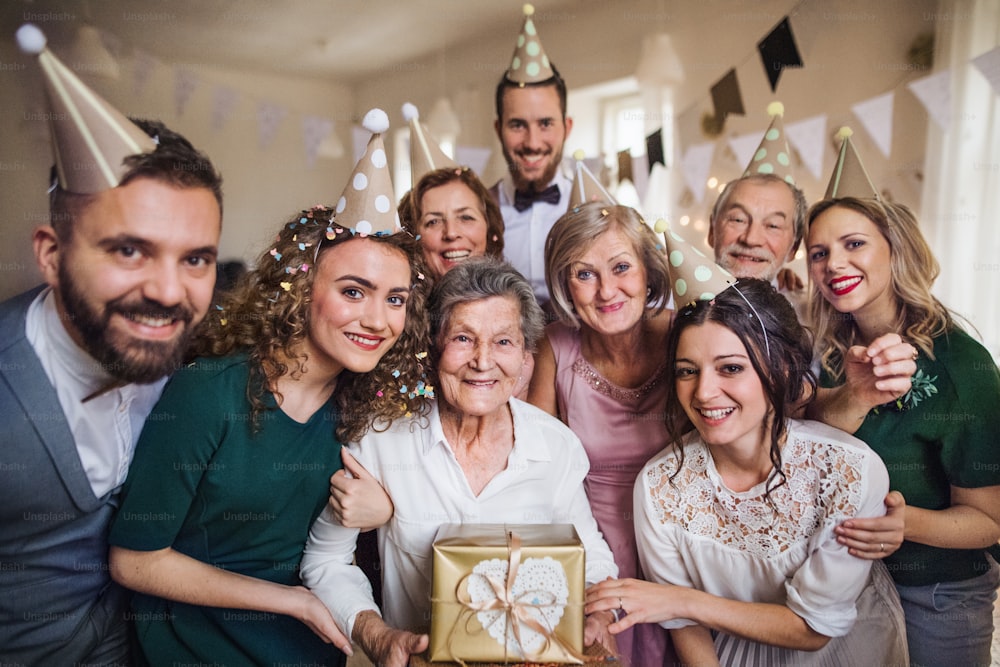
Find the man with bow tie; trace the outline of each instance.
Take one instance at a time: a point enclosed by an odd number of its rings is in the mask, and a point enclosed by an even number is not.
[[[550,300],[544,277],[544,246],[549,230],[567,210],[572,181],[560,170],[564,144],[572,128],[572,119],[566,116],[566,84],[544,54],[530,13],[526,11],[521,37],[510,68],[505,72],[496,89],[496,130],[508,167],[508,173],[490,189],[500,207],[505,223],[504,244],[506,257],[529,281],[540,304],[544,307]]]

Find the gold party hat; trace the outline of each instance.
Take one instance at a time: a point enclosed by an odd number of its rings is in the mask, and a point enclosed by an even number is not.
[[[585,156],[583,150],[576,150],[573,155],[575,162],[575,175],[570,194],[569,210],[586,203],[597,201],[604,202],[611,205],[617,205],[617,200],[603,187],[584,162]]]
[[[410,125],[410,157],[411,187],[415,187],[422,176],[433,170],[446,167],[459,167],[457,163],[443,152],[438,143],[419,119],[419,112],[416,106],[408,102],[402,106],[403,117]]]
[[[735,277],[679,235],[670,230],[669,225],[665,220],[659,219],[654,226],[655,232],[663,234],[668,262],[668,268],[675,309],[697,300],[711,300],[719,293],[736,282]]]
[[[533,21],[534,7],[530,4],[525,4],[523,8],[524,20],[517,42],[510,66],[506,73],[506,78],[515,83],[523,84],[543,82],[555,76],[547,56],[543,48]]]
[[[127,170],[123,160],[130,156],[154,151],[157,145],[146,133],[87,86],[47,48],[47,39],[38,27],[32,24],[23,24],[16,33],[18,44],[23,51],[37,56],[42,69],[46,92],[55,163],[60,186],[69,193],[92,194],[116,187]]]
[[[842,140],[839,154],[825,194],[823,199],[830,199],[846,197],[853,197],[863,199],[880,199],[879,194],[867,173],[850,139],[854,132],[848,127],[841,127],[837,134]]]
[[[394,194],[382,134],[389,129],[388,115],[382,110],[377,108],[369,111],[364,118],[362,125],[372,133],[365,152],[357,164],[337,204],[335,211],[335,220],[339,225],[353,230],[357,233],[381,235],[394,233],[400,227],[394,200]]]
[[[784,105],[779,102],[772,102],[767,109],[768,114],[772,117],[772,121],[761,142],[744,173],[744,177],[756,174],[772,174],[781,178],[793,186],[795,182],[791,169],[791,154],[783,124]]]

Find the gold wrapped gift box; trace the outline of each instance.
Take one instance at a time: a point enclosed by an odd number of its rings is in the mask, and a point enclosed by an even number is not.
[[[504,662],[548,662],[580,665],[584,662],[583,649],[585,566],[584,548],[572,524],[447,524],[439,529],[433,548],[432,612],[429,657],[432,661]]]

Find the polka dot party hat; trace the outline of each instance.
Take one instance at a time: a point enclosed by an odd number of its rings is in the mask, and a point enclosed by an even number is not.
[[[848,127],[843,127],[838,131],[838,135],[842,140],[840,151],[825,194],[824,199],[840,198],[849,196],[861,199],[880,199],[879,194],[868,175],[850,139],[854,132]]]
[[[581,150],[576,150],[573,155],[575,162],[575,173],[569,200],[569,208],[573,209],[586,203],[598,201],[617,206],[617,201],[601,184],[589,169],[584,162],[585,153]]]
[[[363,127],[373,133],[368,143],[365,153],[359,161],[336,206],[335,219],[338,224],[357,233],[383,235],[394,233],[399,227],[388,163],[382,137],[389,127],[388,115],[382,110],[377,108],[369,111],[363,119]]]
[[[523,5],[524,21],[509,68],[506,73],[506,78],[510,81],[520,84],[537,83],[551,79],[555,74],[543,49],[533,21],[534,7],[530,4]]]
[[[668,267],[675,308],[679,309],[693,301],[714,299],[716,295],[736,282],[735,277],[679,235],[673,232],[665,220],[661,219],[654,224],[654,231],[663,234],[668,262]]]
[[[127,170],[124,161],[128,156],[153,152],[157,145],[146,133],[87,86],[48,49],[45,34],[34,24],[23,24],[16,33],[19,46],[25,53],[37,55],[44,79],[56,169],[60,186],[66,191],[81,194],[91,194],[117,187]]]
[[[772,174],[781,178],[790,184],[795,185],[795,181],[791,170],[791,156],[782,120],[784,109],[783,104],[779,102],[772,102],[767,109],[768,114],[772,117],[772,121],[759,146],[743,175],[744,177],[759,174]]]
[[[405,120],[409,123],[410,131],[410,157],[411,187],[415,187],[422,176],[431,171],[441,168],[459,166],[455,161],[444,153],[437,142],[424,125],[419,120],[419,112],[416,106],[408,102],[403,104],[402,111]]]

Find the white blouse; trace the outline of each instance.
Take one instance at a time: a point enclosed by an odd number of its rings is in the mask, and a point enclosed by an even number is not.
[[[885,514],[884,499],[889,489],[887,470],[879,457],[863,442],[846,433],[814,421],[789,420],[787,443],[782,448],[782,464],[788,482],[771,490],[768,502],[766,481],[742,493],[729,490],[716,469],[711,454],[696,431],[685,438],[683,463],[676,477],[678,458],[670,446],[647,463],[634,486],[635,526],[640,559],[647,577],[653,581],[693,588],[731,600],[783,604],[806,621],[814,631],[832,638],[848,634],[856,618],[855,602],[867,582],[872,562],[851,556],[836,540],[833,528],[850,517],[877,517]],[[664,628],[678,628],[694,624],[688,619],[678,619],[661,623]]]
[[[432,546],[439,526],[450,523],[517,523],[528,524],[573,523],[585,548],[585,580],[588,585],[617,575],[617,565],[593,518],[583,485],[590,463],[579,439],[562,422],[529,404],[512,398],[508,403],[513,416],[514,445],[505,467],[476,496],[444,435],[436,402],[427,419],[398,420],[386,431],[371,430],[349,451],[385,488],[394,502],[394,516],[377,533],[382,564],[383,617],[393,627],[425,632],[430,628],[432,569]],[[350,638],[356,615],[365,610],[377,610],[365,575],[351,561],[358,531],[342,527],[326,508],[312,527],[301,564],[302,581],[325,603],[338,625]]]

